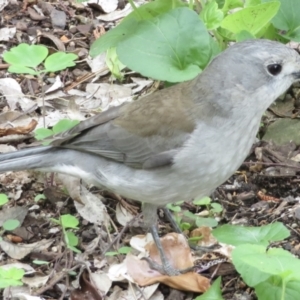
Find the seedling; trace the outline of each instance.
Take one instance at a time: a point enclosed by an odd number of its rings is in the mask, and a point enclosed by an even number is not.
[[[71,231],[66,229],[71,228],[77,230],[78,228],[77,226],[79,223],[78,219],[73,216],[69,214],[65,214],[67,215],[62,215],[59,220],[51,218],[52,222],[56,223],[56,224],[61,226],[63,231],[64,239],[66,246],[71,250],[77,253],[81,253],[81,251],[74,246],[78,246],[78,237]]]
[[[212,201],[210,197],[204,197],[200,199],[195,199],[193,202],[193,204],[200,206],[205,206],[208,211],[210,216],[218,213],[222,212],[223,208],[222,207],[219,203],[213,202]]]
[[[196,300],[224,300],[224,298],[222,296],[222,292],[220,288],[221,278],[220,276],[219,278],[217,278],[207,292],[206,292],[202,295],[194,299]]]
[[[186,222],[182,222],[183,216],[184,216],[190,219],[194,222],[197,227],[205,226],[210,227],[214,227],[218,225],[218,223],[214,218],[208,217],[201,217],[188,211],[182,211],[181,207],[179,205],[183,203],[183,201],[173,204],[169,204],[168,203],[167,208],[174,212],[174,218],[177,223],[181,229],[182,230],[189,230],[193,227],[191,223]],[[219,209],[217,202],[213,207],[210,198],[206,197],[208,198],[200,201],[202,202],[199,202],[199,200],[196,200],[196,204],[199,205],[203,205],[207,206],[210,204],[211,208],[210,213],[212,214],[216,212],[218,212],[222,210],[221,205]]]
[[[38,260],[33,260],[32,262],[37,265],[47,265],[50,263],[48,261]]]
[[[121,247],[117,250],[119,251],[110,251],[105,253],[105,256],[115,256],[121,254],[127,254],[133,249],[130,247],[123,246],[125,247]]]
[[[7,203],[8,202],[8,198],[6,194],[1,193],[0,196],[0,207]]]
[[[40,128],[36,130],[35,131],[35,138],[38,140],[43,140],[43,145],[49,145],[53,139],[49,137],[52,137],[60,133],[70,129],[72,128],[80,122],[77,120],[61,119],[58,123],[54,125],[52,129],[44,128]]]
[[[43,80],[43,76],[47,73],[51,72],[55,72],[63,70],[69,67],[75,66],[74,60],[77,59],[77,55],[72,53],[57,52],[48,56],[48,50],[45,46],[39,45],[30,45],[23,43],[17,46],[10,49],[10,51],[4,53],[3,58],[6,62],[10,64],[8,71],[12,73],[24,74],[28,74],[32,75],[37,76],[40,84],[42,87]],[[44,124],[45,126],[45,119]]]
[[[2,237],[1,237],[5,231],[12,231],[16,229],[16,228],[20,226],[20,222],[18,220],[14,219],[8,219],[3,223],[2,228],[0,226],[0,242],[2,239]],[[7,195],[3,194],[0,194],[0,207],[4,205],[4,204],[8,202],[8,198]]]
[[[37,45],[30,45],[23,43],[17,46],[12,48],[7,52],[3,54],[3,58],[6,62],[10,64],[8,71],[12,73],[16,73],[29,74],[41,77],[40,76],[46,73],[59,71],[69,67],[76,66],[74,61],[78,56],[72,53],[57,52],[48,56],[48,50],[45,46]],[[38,68],[42,63],[44,68],[40,69]]]
[[[39,194],[35,196],[34,200],[35,202],[39,202],[41,200],[45,200],[46,198],[44,194]]]
[[[5,267],[0,267],[0,289],[2,289],[13,286],[21,286],[23,285],[22,281],[21,281],[25,273],[23,269],[12,267],[8,269],[4,268]]]
[[[232,260],[236,269],[241,275],[247,285],[254,288],[259,300],[290,300],[297,299],[300,291],[300,261],[287,251],[282,249],[272,248],[268,249],[269,243],[279,241],[286,238],[290,235],[289,230],[281,223],[277,222],[266,226],[256,227],[246,227],[229,225],[225,225],[213,230],[212,234],[216,237],[218,241],[235,246],[232,255]]]

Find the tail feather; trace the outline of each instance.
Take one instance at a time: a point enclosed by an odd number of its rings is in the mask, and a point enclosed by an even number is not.
[[[52,154],[54,154],[58,149],[51,146],[41,147],[28,148],[23,150],[6,153],[0,154],[0,173],[8,171],[18,171],[30,169],[37,169],[51,167],[54,161],[51,158]]]

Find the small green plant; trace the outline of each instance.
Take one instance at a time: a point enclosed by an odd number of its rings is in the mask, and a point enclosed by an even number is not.
[[[60,133],[70,129],[77,125],[80,121],[76,120],[64,119],[62,119],[55,124],[52,129],[44,128],[40,128],[35,130],[35,138],[38,140],[44,140],[43,143],[43,145],[48,145],[51,143],[52,139],[48,137],[52,137]]]
[[[287,238],[290,234],[288,230],[282,223],[277,222],[266,226],[256,227],[247,227],[228,225],[221,226],[213,230],[213,234],[218,241],[235,246],[235,248],[232,253],[232,261],[236,269],[241,275],[247,285],[254,288],[257,296],[259,300],[292,300],[297,299],[300,292],[300,260],[287,251],[282,249],[272,248],[268,248],[269,243],[279,241]]]
[[[179,206],[184,202],[182,201],[178,202],[174,204],[168,204],[167,207],[170,210],[174,212],[174,218],[177,223],[181,229],[182,230],[190,230],[193,226],[192,227],[192,222],[183,222],[183,217],[186,217],[186,219],[190,219],[194,222],[197,227],[207,226],[210,227],[214,227],[218,225],[218,223],[216,219],[210,216],[213,216],[213,214],[218,213],[222,211],[222,208],[220,204],[216,203],[212,203],[210,197],[206,197],[199,200],[194,200],[193,203],[197,205],[202,205],[206,206],[209,212],[209,217],[201,217],[196,215],[189,211],[182,211],[181,207]],[[191,238],[191,242],[192,241],[199,238]]]
[[[77,59],[77,55],[70,53],[59,52],[52,54],[48,56],[48,50],[45,46],[39,45],[30,45],[23,43],[17,46],[12,48],[7,52],[3,54],[3,58],[6,62],[10,64],[8,71],[12,73],[18,73],[29,74],[39,76],[49,72],[56,72],[65,69],[65,68],[75,66],[74,60]],[[40,71],[39,67],[43,62],[43,67]]]
[[[105,253],[105,256],[115,256],[121,254],[127,254],[133,249],[130,247],[122,246],[124,247],[121,247],[117,250],[119,251],[110,251]]]
[[[69,214],[65,214],[67,215],[62,215],[59,220],[51,218],[52,222],[56,223],[56,224],[61,226],[63,231],[64,239],[66,246],[71,250],[77,253],[81,253],[81,251],[75,247],[78,245],[78,237],[71,231],[66,229],[72,229],[77,230],[79,222],[77,218]]]
[[[24,43],[12,48],[3,54],[3,59],[10,64],[8,71],[12,73],[25,74],[29,74],[37,76],[40,83],[42,86],[42,79],[45,74],[51,72],[57,72],[69,67],[75,66],[75,59],[77,59],[77,55],[72,53],[57,52],[50,55],[48,50],[45,46],[39,45],[30,45]],[[38,140],[42,139],[69,129],[76,125],[80,121],[72,120],[62,120],[53,127],[53,130],[42,128],[36,130],[35,135]],[[45,141],[44,145],[51,143],[46,141]]]
[[[192,226],[193,225],[187,222],[184,222],[182,221],[183,217],[183,213],[181,208],[180,206],[183,202],[184,201],[180,201],[173,204],[171,203],[167,204],[167,208],[174,213],[173,216],[176,222],[179,226],[182,231],[189,230],[190,230]]]
[[[47,265],[50,263],[48,261],[38,260],[34,260],[31,262],[37,265]]]
[[[7,203],[8,202],[8,198],[6,194],[1,193],[0,196],[0,207]]]
[[[20,226],[20,222],[18,220],[14,219],[7,219],[2,225],[2,229],[0,226],[0,240],[2,240],[2,236],[5,231],[12,231],[16,229],[16,228]],[[3,194],[0,194],[0,207],[7,203],[8,202],[8,198],[7,195]]]
[[[199,18],[197,14],[190,9],[181,6],[186,6],[180,1],[160,1],[151,2],[138,8],[137,8],[122,21],[120,25],[111,30],[101,38],[95,41],[90,50],[90,55],[95,56],[111,48],[116,48],[116,52],[120,61],[129,68],[149,77],[174,82],[189,80],[195,77],[208,63],[213,56],[219,51],[216,43],[211,39],[209,34],[203,23]]]
[[[47,197],[43,194],[39,194],[35,196],[34,200],[35,202],[39,202],[41,200],[45,200],[46,198]]]
[[[210,197],[204,197],[200,199],[195,199],[192,203],[198,206],[205,206],[208,211],[209,211],[209,215],[211,216],[214,214],[216,214],[222,212],[223,208],[222,207],[219,203],[213,202],[212,201]]]
[[[296,16],[300,15],[300,8],[298,0],[208,0],[189,1],[189,4],[180,0],[155,0],[137,8],[131,0],[133,12],[123,19],[121,23],[94,42],[90,51],[91,56],[95,56],[109,49],[114,49],[121,63],[133,70],[151,78],[172,82],[177,82],[191,79],[201,72],[213,57],[222,50],[226,48],[231,41],[240,41],[253,38],[264,38],[281,41],[285,43],[291,40],[300,41],[300,19]]]
[[[2,289],[13,286],[21,286],[23,285],[22,281],[21,281],[25,273],[24,270],[19,268],[13,267],[7,269],[3,267],[0,267],[0,289]]]
[[[220,276],[219,278],[217,278],[209,289],[209,290],[204,293],[203,295],[199,296],[193,300],[224,300],[224,298],[222,296],[222,292],[220,288],[221,278]]]
[[[20,226],[20,222],[18,220],[14,219],[8,219],[10,220],[6,220],[3,224],[3,229],[7,231],[12,231],[16,229],[16,228]]]

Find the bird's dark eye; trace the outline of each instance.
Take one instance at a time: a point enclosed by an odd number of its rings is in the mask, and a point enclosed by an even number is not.
[[[276,64],[271,64],[267,66],[267,68],[270,74],[275,76],[279,74],[281,72],[282,68],[283,67],[279,64],[278,64],[274,63]]]

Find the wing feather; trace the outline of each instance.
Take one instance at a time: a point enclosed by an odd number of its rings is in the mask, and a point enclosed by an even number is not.
[[[68,148],[91,153],[122,163],[135,168],[155,168],[170,165],[174,157],[195,128],[195,123],[189,114],[190,101],[185,100],[186,92],[190,89],[185,89],[188,83],[174,86],[152,94],[134,102],[110,109],[105,112],[95,116],[80,123],[76,126],[56,139],[53,143],[54,146]]]

